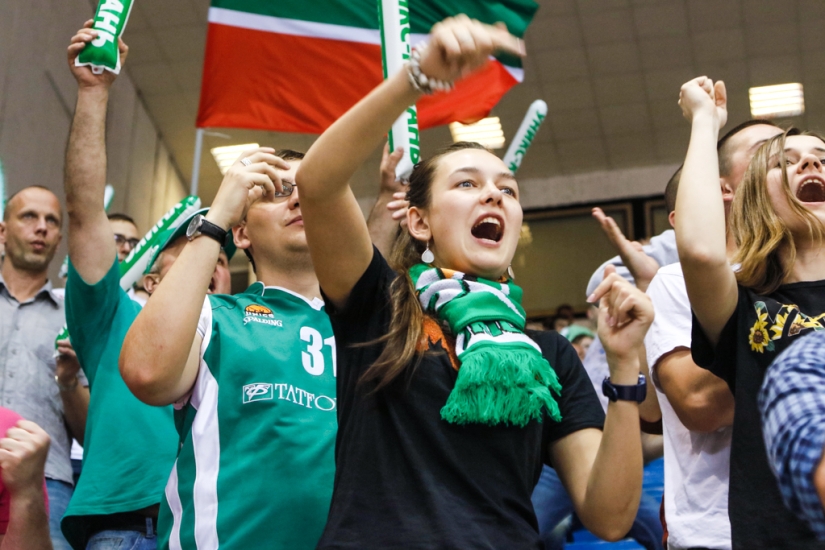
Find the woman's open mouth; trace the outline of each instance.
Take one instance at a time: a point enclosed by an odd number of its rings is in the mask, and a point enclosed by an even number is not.
[[[473,227],[471,231],[472,235],[479,239],[492,241],[496,243],[500,241],[503,235],[504,228],[501,220],[493,216],[486,216],[477,222]]]
[[[796,195],[797,199],[806,203],[818,203],[825,202],[825,183],[822,179],[812,177],[806,179],[802,182],[797,190]]]

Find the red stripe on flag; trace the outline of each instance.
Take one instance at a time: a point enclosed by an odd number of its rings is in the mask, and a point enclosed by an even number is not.
[[[467,123],[475,122],[482,118],[486,117],[507,91],[518,82],[499,62],[490,62],[476,72],[459,82],[450,94],[438,94],[421,98],[417,104],[419,112],[418,119],[421,128],[428,128],[456,121]]]
[[[217,127],[241,128],[319,134],[382,81],[380,46],[342,41],[292,36],[215,24],[209,24],[197,127]],[[455,121],[472,122],[486,116],[507,90],[517,82],[499,62],[488,64],[477,73],[459,83],[454,92],[423,98],[419,101],[419,124],[422,129]]]
[[[319,134],[381,81],[381,54],[378,46],[277,34],[210,23],[206,49],[200,104],[197,122],[197,127],[230,127]]]

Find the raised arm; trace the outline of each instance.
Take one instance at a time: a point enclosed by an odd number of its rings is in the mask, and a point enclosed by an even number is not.
[[[736,281],[727,259],[726,238],[726,223],[720,181],[716,144],[719,131],[726,121],[726,91],[723,82],[714,83],[706,77],[699,77],[683,85],[680,96],[680,104],[684,115],[691,123],[691,136],[677,195],[675,225],[678,251],[692,308],[706,335],[715,345],[723,328],[735,310],[738,297]]]
[[[638,404],[630,401],[609,401],[603,433],[593,429],[579,430],[557,441],[550,450],[557,471],[570,496],[578,515],[586,527],[599,536],[608,540],[619,540],[629,531],[637,512],[642,489],[643,459]],[[590,300],[600,300],[599,325],[599,337],[606,351],[612,383],[619,385],[636,385],[642,367],[641,360],[644,336],[653,318],[653,307],[648,297],[617,274],[610,266],[604,279]]]
[[[406,71],[400,71],[386,80],[331,126],[311,147],[298,170],[296,180],[301,190],[301,208],[314,265],[320,284],[328,298],[335,304],[342,305],[371,261],[372,249],[369,232],[348,181],[358,168],[381,141],[392,124],[408,107],[416,102],[420,94],[410,83]],[[429,44],[422,54],[420,64],[422,73],[437,80],[452,81],[482,66],[494,51],[503,50],[515,54],[523,54],[522,43],[501,27],[485,25],[460,15],[437,24],[433,28]]]
[[[69,254],[74,267],[86,283],[94,284],[101,280],[110,269],[117,254],[112,230],[109,224],[104,207],[104,193],[107,171],[105,128],[109,89],[117,76],[107,71],[99,75],[93,74],[90,67],[76,67],[73,62],[86,45],[97,36],[97,31],[91,30],[91,19],[72,39],[68,51],[69,67],[78,84],[77,102],[66,152],[64,184],[69,222]],[[125,62],[128,50],[127,46],[120,40],[121,63]]]
[[[660,266],[656,260],[646,254],[641,243],[627,239],[612,217],[606,215],[601,208],[595,207],[592,211],[592,215],[599,223],[603,231],[619,255],[624,265],[633,277],[637,287],[644,292],[657,272]]]
[[[403,148],[398,148],[390,154],[389,150],[388,142],[384,147],[380,169],[380,181],[379,194],[367,220],[371,241],[386,258],[391,251],[392,245],[400,226],[406,226],[406,210],[408,206],[406,199],[406,188],[402,183],[396,180],[395,171],[397,165],[403,155]]]
[[[197,328],[209,284],[220,253],[220,245],[216,240],[202,236],[186,244],[131,326],[124,341],[120,357],[120,372],[129,389],[141,400],[151,405],[167,405],[182,398],[194,385],[199,370],[201,337],[197,333]],[[264,197],[272,197],[276,188],[283,190],[275,167],[288,169],[289,165],[274,155],[274,149],[263,148],[241,155],[249,160],[248,166],[238,161],[229,169],[206,217],[211,222],[228,231],[242,220],[251,203]]]

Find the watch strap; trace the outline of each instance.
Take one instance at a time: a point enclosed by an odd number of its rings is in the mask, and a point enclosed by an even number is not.
[[[646,396],[647,388],[646,380],[644,375],[639,374],[637,385],[617,385],[612,383],[609,377],[605,378],[602,385],[603,394],[611,401],[631,401],[639,403],[643,402]]]
[[[225,244],[228,232],[215,224],[202,217],[198,228],[192,237],[193,239],[200,235],[203,235],[211,238],[215,240],[223,247]]]

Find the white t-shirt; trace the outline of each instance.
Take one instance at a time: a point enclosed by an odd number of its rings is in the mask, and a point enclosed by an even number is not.
[[[606,412],[609,400],[603,393],[602,388],[603,380],[609,376],[609,366],[606,357],[606,353],[600,341],[598,334],[595,334],[592,342],[583,361],[583,365],[593,385],[604,411]]]
[[[647,291],[654,305],[655,317],[645,339],[650,378],[656,390],[662,414],[664,442],[665,476],[665,516],[669,533],[668,544],[669,549],[700,547],[731,549],[731,533],[728,512],[728,496],[730,461],[731,427],[726,427],[712,433],[691,432],[681,422],[658,384],[655,366],[663,356],[677,349],[690,349],[692,317],[681,265],[676,263],[661,268],[652,281]]]

